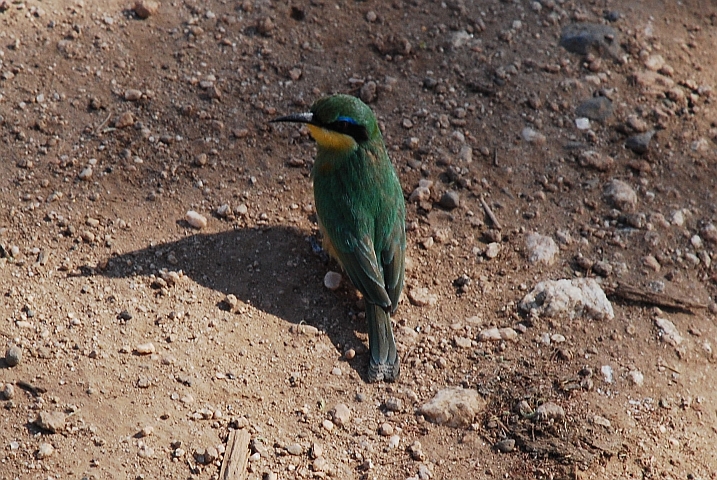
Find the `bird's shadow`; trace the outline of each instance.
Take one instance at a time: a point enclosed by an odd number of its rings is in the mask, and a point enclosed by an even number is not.
[[[242,228],[211,234],[198,233],[173,242],[163,243],[111,257],[100,273],[105,276],[115,278],[127,278],[139,275],[148,275],[161,269],[180,270],[198,284],[227,295],[232,294],[239,300],[294,324],[308,323],[324,331],[336,348],[338,357],[341,352],[341,346],[358,344],[355,331],[366,332],[365,322],[351,320],[351,310],[355,308],[355,291],[350,284],[334,292],[323,288],[323,277],[328,269],[333,267],[323,252],[317,252],[316,241],[309,232],[286,226],[271,226],[260,228]],[[368,357],[360,354],[348,363],[365,380]],[[217,302],[216,308],[227,309],[225,301]]]

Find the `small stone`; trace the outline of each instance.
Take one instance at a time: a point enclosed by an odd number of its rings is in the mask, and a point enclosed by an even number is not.
[[[301,445],[297,443],[292,443],[285,448],[287,452],[291,455],[296,456],[302,455],[303,451],[303,449]]]
[[[140,430],[139,435],[141,437],[146,437],[151,436],[154,432],[154,427],[152,426],[145,426]]]
[[[334,291],[338,289],[341,285],[342,277],[340,273],[332,271],[330,271],[325,274],[324,279],[324,285],[328,290]]]
[[[588,150],[581,153],[578,158],[578,162],[582,167],[591,168],[603,172],[611,170],[615,164],[614,158],[592,150]]]
[[[608,55],[613,58],[617,58],[619,54],[619,38],[617,30],[609,26],[601,24],[585,23],[576,23],[565,26],[562,31],[559,44],[568,51],[580,55],[585,56],[591,53],[601,55]]]
[[[15,396],[15,388],[13,384],[9,383],[8,383],[4,385],[2,392],[0,392],[0,396],[5,400],[12,400]]]
[[[496,442],[495,447],[497,450],[503,453],[508,453],[513,451],[515,447],[515,440],[513,439],[506,439]]]
[[[418,461],[424,461],[426,457],[422,450],[422,446],[420,441],[416,440],[407,448],[410,454],[412,459]]]
[[[381,436],[389,436],[393,435],[394,429],[392,425],[388,423],[384,422],[386,423],[381,424],[378,431]]]
[[[384,402],[384,406],[388,411],[395,412],[401,412],[403,409],[403,401],[396,397],[390,397]]]
[[[421,307],[428,306],[433,306],[437,304],[438,298],[436,294],[431,294],[428,288],[422,287],[414,287],[409,290],[408,296],[410,301],[413,305]]]
[[[714,224],[708,223],[701,228],[700,233],[702,239],[711,244],[717,244],[717,228]]]
[[[576,118],[575,123],[576,127],[580,130],[589,130],[591,127],[590,123],[590,119],[583,117],[578,117],[580,118]]]
[[[301,78],[302,74],[303,73],[301,69],[297,68],[294,68],[289,71],[289,78],[293,81],[297,81]]]
[[[491,328],[483,330],[478,334],[477,339],[480,341],[500,341],[502,340],[513,341],[517,340],[518,334],[515,330],[509,327],[504,328]]]
[[[122,129],[134,125],[135,121],[134,117],[132,112],[126,111],[117,118],[115,122],[115,128]]]
[[[521,132],[521,136],[526,142],[538,145],[541,145],[545,144],[547,140],[545,136],[537,131],[529,127],[525,127]]]
[[[141,99],[142,95],[142,91],[135,89],[129,89],[125,91],[124,95],[124,99],[127,101],[136,101]]]
[[[216,213],[218,217],[222,218],[226,218],[232,215],[232,212],[230,207],[228,204],[224,204],[217,208]]]
[[[551,265],[555,262],[555,258],[558,253],[558,248],[556,243],[551,237],[535,233],[530,233],[526,238],[526,245],[528,253],[528,260],[532,263],[543,263],[547,265]]]
[[[335,376],[341,376],[343,372],[342,371],[339,367],[335,367],[331,370],[331,374]]]
[[[526,313],[535,314],[548,317],[556,317],[565,316],[572,318],[581,316],[598,319],[614,319],[614,312],[612,306],[599,284],[592,278],[577,278],[573,279],[550,280],[539,282],[521,301],[518,306],[520,310]]]
[[[440,391],[427,403],[423,405],[418,409],[418,413],[422,415],[427,419],[440,425],[446,425],[452,427],[467,427],[471,425],[476,415],[482,411],[486,404],[484,400],[477,391],[470,389],[466,389],[459,387],[450,387]]]
[[[649,70],[656,72],[663,68],[665,64],[665,60],[661,55],[657,54],[658,55],[652,55],[647,58],[644,63],[645,67]]]
[[[637,195],[635,191],[630,185],[623,181],[615,179],[607,183],[603,189],[603,196],[608,204],[624,212],[632,212],[636,208],[637,202]]]
[[[645,132],[630,136],[626,141],[625,146],[634,152],[641,155],[648,151],[651,140],[655,133],[653,130]]]
[[[36,459],[40,460],[48,458],[54,454],[55,448],[51,444],[47,443],[41,443],[36,454]]]
[[[440,206],[449,210],[452,210],[460,206],[460,198],[458,193],[451,190],[447,190],[441,197],[439,204]]]
[[[66,416],[64,413],[56,411],[52,412],[43,411],[39,413],[34,422],[35,425],[43,430],[53,433],[58,433],[65,430]]]
[[[638,370],[632,370],[628,372],[628,377],[632,383],[636,386],[642,386],[644,383],[644,375]]]
[[[535,419],[539,422],[543,422],[552,420],[556,421],[560,421],[564,420],[565,416],[565,411],[561,406],[556,404],[552,402],[545,402],[538,407],[535,412]]]
[[[343,426],[347,425],[351,417],[351,413],[347,405],[339,403],[332,409],[331,414],[333,423],[339,426]]]
[[[394,449],[398,447],[400,442],[400,436],[398,435],[392,435],[389,439],[389,447],[390,449]]]
[[[356,355],[356,351],[352,348],[348,348],[344,353],[344,358],[347,360],[352,360]]]
[[[472,343],[471,339],[466,337],[465,337],[458,336],[454,337],[454,343],[456,347],[461,348],[471,348],[472,344]]]
[[[614,373],[612,367],[609,365],[605,365],[601,366],[601,372],[603,376],[603,380],[607,383],[609,384],[613,383],[614,379]]]
[[[649,126],[647,122],[641,118],[636,115],[629,115],[626,123],[628,127],[635,131],[639,133],[643,133],[649,131]]]
[[[420,203],[425,202],[429,200],[431,195],[430,188],[423,186],[418,186],[411,194],[408,199],[409,203]]]
[[[677,346],[683,342],[683,338],[677,329],[673,322],[667,319],[657,317],[654,321],[656,325],[660,330],[660,337],[662,341],[672,346]]]
[[[149,343],[140,344],[135,347],[135,352],[140,355],[147,355],[152,354],[156,352],[155,346],[151,342],[147,342]]]
[[[493,259],[497,257],[501,251],[501,247],[500,243],[494,242],[492,242],[488,244],[484,253],[485,257],[489,259]]]
[[[19,346],[15,345],[11,345],[6,351],[5,357],[5,361],[8,367],[14,367],[18,365],[22,360],[23,349]]]
[[[316,443],[313,443],[309,452],[309,456],[311,459],[315,459],[320,458],[323,456],[323,448],[320,444]]]
[[[330,432],[332,431],[334,427],[334,423],[330,420],[326,419],[322,421],[322,427],[326,430]]]
[[[89,165],[79,172],[78,177],[80,180],[87,181],[91,180],[93,173],[93,168]]]
[[[593,97],[582,102],[576,109],[576,115],[579,117],[584,117],[596,121],[604,121],[611,117],[613,113],[613,105],[609,98],[601,96]]]
[[[376,13],[375,12],[371,10],[372,11],[368,11],[365,16],[366,21],[370,22],[371,23],[375,22],[377,19],[378,18]]]
[[[146,19],[151,16],[157,13],[157,12],[161,4],[157,1],[151,0],[138,0],[135,4],[133,9],[134,9],[136,15],[141,19]]]
[[[364,102],[368,104],[374,102],[377,96],[377,84],[373,81],[367,81],[361,88],[359,92],[359,98]]]
[[[207,218],[195,211],[191,210],[186,213],[185,219],[189,224],[191,226],[197,229],[201,229],[207,226]]]
[[[653,256],[652,255],[648,255],[642,258],[642,260],[643,265],[644,265],[648,268],[656,272],[660,272],[661,266],[657,259]]]

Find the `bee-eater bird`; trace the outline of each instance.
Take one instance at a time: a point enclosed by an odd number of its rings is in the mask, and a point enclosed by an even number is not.
[[[390,316],[397,308],[404,282],[406,238],[405,231],[405,205],[402,188],[387,153],[383,138],[372,110],[357,98],[347,95],[334,95],[319,99],[311,106],[310,111],[276,118],[271,122],[296,122],[305,124],[317,144],[317,153],[312,172],[315,205],[325,250],[338,261],[354,285],[364,295],[368,328],[370,356],[368,374],[369,381],[395,381],[399,376],[400,362],[393,335]]]

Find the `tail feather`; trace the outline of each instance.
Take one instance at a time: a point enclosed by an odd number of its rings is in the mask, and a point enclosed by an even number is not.
[[[393,335],[390,317],[389,313],[379,306],[368,302],[366,304],[366,317],[368,324],[370,358],[369,362],[368,379],[372,382],[384,380],[385,381],[394,381],[398,378],[400,371],[400,362]]]

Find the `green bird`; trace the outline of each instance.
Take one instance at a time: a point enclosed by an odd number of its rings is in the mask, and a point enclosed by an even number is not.
[[[404,283],[406,239],[405,230],[405,204],[401,186],[387,153],[383,138],[372,110],[356,97],[345,95],[332,95],[317,100],[307,112],[276,118],[271,122],[296,122],[306,124],[317,145],[317,153],[312,173],[315,204],[324,247],[340,264],[354,285],[364,295],[368,328],[370,357],[368,373],[369,381],[395,381],[399,376],[400,362],[393,335],[390,316],[397,308]]]

